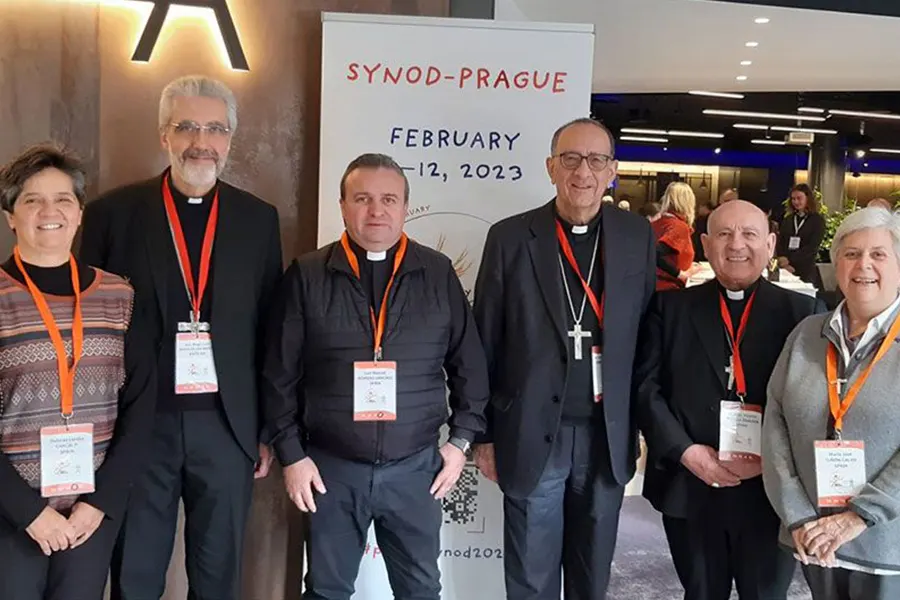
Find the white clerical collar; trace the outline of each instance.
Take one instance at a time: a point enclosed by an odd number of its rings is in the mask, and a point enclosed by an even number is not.
[[[588,225],[573,225],[571,230],[573,234],[580,235],[587,233],[589,228]]]
[[[194,205],[201,204],[203,203],[203,199],[204,198],[201,197],[197,198],[188,198],[188,203]]]
[[[726,295],[728,299],[736,301],[743,300],[745,295],[744,290],[730,290],[726,289]]]
[[[367,251],[366,254],[368,260],[370,261],[377,262],[385,260],[387,253],[386,251],[376,252],[371,251]]]

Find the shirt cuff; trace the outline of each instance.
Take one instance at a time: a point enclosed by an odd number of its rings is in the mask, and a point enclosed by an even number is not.
[[[306,453],[298,434],[294,433],[287,437],[282,437],[276,440],[273,445],[277,457],[282,467],[288,466],[306,458]]]

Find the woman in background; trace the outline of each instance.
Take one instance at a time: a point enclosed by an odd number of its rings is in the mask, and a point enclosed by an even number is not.
[[[821,288],[820,279],[816,263],[820,247],[825,235],[826,226],[824,218],[819,212],[818,202],[811,188],[805,184],[798,184],[791,189],[791,207],[780,226],[776,251],[779,267],[797,275],[800,279]]]
[[[672,182],[668,186],[661,200],[661,216],[651,223],[657,242],[658,265],[656,290],[683,289],[693,271],[694,251],[692,239],[692,226],[694,221],[696,201],[693,191],[688,184],[681,182]]]

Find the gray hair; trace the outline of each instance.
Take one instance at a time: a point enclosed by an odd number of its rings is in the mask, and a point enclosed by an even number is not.
[[[222,100],[226,104],[227,112],[228,126],[232,133],[236,130],[238,122],[237,115],[237,104],[236,99],[230,88],[220,81],[206,76],[192,75],[176,79],[168,84],[161,93],[159,105],[159,127],[163,128],[170,123],[173,102],[176,97],[204,97]]]
[[[615,157],[615,139],[610,129],[600,122],[592,118],[586,117],[581,117],[570,121],[559,127],[554,133],[551,140],[551,156],[555,155],[557,146],[559,139],[564,131],[569,128],[578,125],[588,125],[595,126],[606,134],[610,143],[610,155]]]
[[[833,264],[837,262],[841,246],[847,236],[862,230],[871,229],[886,229],[891,236],[896,257],[900,262],[900,215],[879,207],[871,208],[863,208],[853,212],[846,217],[838,228],[834,236],[830,250],[830,256]]]
[[[403,178],[404,184],[404,202],[408,202],[410,193],[410,188],[408,180],[404,171],[394,159],[388,155],[376,153],[367,153],[359,156],[349,163],[340,181],[340,197],[342,201],[345,199],[346,185],[346,181],[350,174],[356,170],[361,169],[388,169],[398,174]]]
[[[30,147],[0,169],[0,208],[9,213],[13,212],[15,203],[21,194],[27,181],[47,169],[57,169],[71,178],[73,193],[82,208],[86,202],[86,174],[80,160],[75,154],[60,146],[48,143]]]

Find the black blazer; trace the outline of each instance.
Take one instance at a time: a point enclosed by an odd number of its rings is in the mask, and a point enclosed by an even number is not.
[[[744,481],[737,488],[714,490],[680,464],[680,458],[686,448],[696,443],[718,448],[720,402],[726,399],[728,343],[720,315],[718,283],[714,280],[695,287],[658,294],[652,303],[643,329],[636,372],[639,424],[648,447],[648,458],[642,493],[657,510],[671,517],[686,518],[703,510],[718,494],[737,498],[739,502],[768,505],[760,477]],[[788,335],[802,319],[827,309],[820,300],[781,288],[761,279],[748,320],[746,333],[741,348],[747,386],[747,402],[765,406],[768,380]]]
[[[551,443],[559,428],[572,344],[566,333],[566,307],[558,263],[558,243],[555,232],[555,218],[552,201],[542,207],[508,218],[490,227],[475,288],[474,313],[486,351],[491,385],[491,399],[487,412],[489,427],[487,436],[481,440],[494,442],[500,487],[512,497],[527,496],[535,487],[551,452]],[[616,481],[624,486],[634,473],[637,454],[636,429],[631,406],[633,361],[640,323],[656,286],[656,240],[646,219],[604,203],[602,210],[605,303],[603,377],[605,426],[607,430],[611,471]]]
[[[786,257],[798,277],[807,282],[821,288],[821,281],[816,263],[819,253],[819,249],[826,232],[826,223],[824,217],[819,213],[810,213],[797,235],[800,239],[799,249],[789,250],[790,238],[795,235],[794,226],[794,216],[789,214],[785,216],[780,226],[777,239],[776,256]]]
[[[261,432],[258,411],[258,382],[262,361],[262,345],[265,316],[283,269],[278,216],[275,208],[247,192],[219,181],[219,212],[213,257],[212,295],[213,350],[216,359],[219,388],[227,419],[238,442],[249,457],[256,461]],[[175,330],[167,311],[167,264],[178,264],[161,194],[162,179],[162,175],[152,179],[113,190],[87,205],[84,214],[80,257],[83,262],[128,278],[147,307],[158,309],[149,311],[161,340],[164,332]]]

